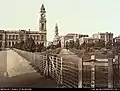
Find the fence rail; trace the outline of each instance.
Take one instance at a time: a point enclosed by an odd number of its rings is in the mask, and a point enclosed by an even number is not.
[[[55,80],[58,85],[62,85],[66,87],[73,88],[87,88],[104,87],[112,88],[115,87],[120,87],[120,69],[119,64],[120,66],[120,60],[119,55],[115,56],[115,63],[112,58],[109,58],[107,62],[98,62],[93,55],[90,60],[86,61],[85,61],[81,58],[80,57],[78,61],[77,59],[77,62],[73,60],[74,61],[66,61],[61,57],[56,56],[58,55],[42,55],[39,53],[32,53],[24,51],[18,50],[19,49],[14,49],[17,53],[28,60],[30,64],[32,64],[40,73],[46,77],[49,77]]]

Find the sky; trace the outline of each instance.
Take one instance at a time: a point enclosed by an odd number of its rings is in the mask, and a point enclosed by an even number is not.
[[[0,29],[8,29],[12,30],[17,29],[25,29],[38,30],[39,28],[39,17],[40,13],[39,13],[41,5],[44,4],[44,5],[46,9],[47,29],[47,37],[48,41],[54,40],[53,39],[54,35],[54,31],[56,23],[58,24],[59,31],[59,35],[64,35],[68,33],[72,33],[87,34],[91,36],[93,33],[102,32],[110,32],[114,33],[114,36],[118,36],[120,33],[120,0],[0,0]]]

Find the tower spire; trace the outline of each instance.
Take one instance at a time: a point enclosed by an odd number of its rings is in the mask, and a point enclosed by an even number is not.
[[[59,36],[58,30],[58,26],[56,22],[55,31],[55,38]]]

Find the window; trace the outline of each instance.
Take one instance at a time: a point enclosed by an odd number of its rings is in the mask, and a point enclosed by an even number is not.
[[[2,42],[0,42],[0,47],[2,47]]]
[[[11,35],[9,35],[9,39],[11,39]]]
[[[2,40],[2,33],[0,36],[0,40]]]
[[[41,29],[44,29],[44,24],[42,23]]]
[[[12,42],[12,46],[14,46],[14,42]]]
[[[44,40],[44,35],[41,35],[41,40]]]
[[[35,39],[35,34],[34,36],[34,41]]]
[[[11,46],[11,42],[9,42],[9,46]]]
[[[18,35],[16,35],[16,39],[18,39]]]
[[[39,40],[39,35],[37,35],[37,40]]]
[[[13,39],[15,39],[15,35],[13,35]]]

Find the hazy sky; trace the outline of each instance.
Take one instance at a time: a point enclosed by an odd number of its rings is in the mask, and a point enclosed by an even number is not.
[[[112,32],[116,35],[119,35],[120,33],[120,0],[0,0],[0,28],[3,29],[27,29],[38,30],[39,17],[39,13],[41,5],[43,3],[46,9],[47,26],[48,40],[52,40],[53,39],[54,31],[55,24],[58,23],[59,30],[59,34],[62,35],[68,33],[77,33],[88,34],[90,35],[94,33],[100,32],[104,32],[109,31],[107,32]]]

